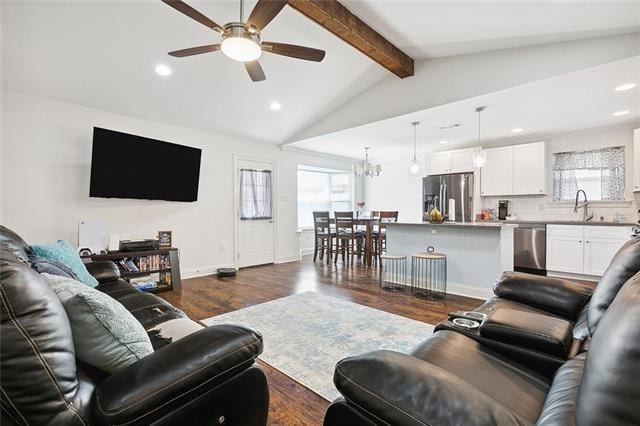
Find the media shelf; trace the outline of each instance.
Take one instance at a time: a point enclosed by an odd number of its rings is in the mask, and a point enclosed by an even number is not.
[[[166,291],[172,291],[181,292],[181,282],[179,262],[179,253],[177,248],[161,248],[163,249],[126,252],[112,252],[105,254],[94,254],[89,257],[94,261],[105,260],[114,261],[120,270],[122,278],[128,281],[134,278],[143,277],[148,275],[157,274],[161,277],[170,278],[168,283],[158,283],[157,287],[143,290],[150,293],[158,293]],[[158,262],[162,257],[164,261],[169,261],[166,267],[163,266],[147,267],[146,261],[152,258],[157,255]],[[119,261],[131,260],[140,271],[131,271],[126,269]],[[162,274],[168,274],[166,277]],[[148,259],[142,261],[140,259]]]

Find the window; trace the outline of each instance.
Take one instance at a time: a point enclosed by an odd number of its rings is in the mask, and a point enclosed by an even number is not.
[[[313,227],[313,211],[347,211],[353,209],[353,185],[351,172],[323,169],[307,166],[298,166],[297,178],[298,182],[298,228],[308,228]]]
[[[558,153],[553,154],[553,187],[554,201],[574,201],[577,191],[581,189],[585,191],[589,200],[600,200],[611,201],[624,200],[625,192],[625,147],[613,147],[586,151],[581,151]]]
[[[260,220],[272,218],[272,172],[268,170],[240,169],[240,216],[241,220]]]

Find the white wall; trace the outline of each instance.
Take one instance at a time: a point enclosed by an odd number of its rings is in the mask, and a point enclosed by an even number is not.
[[[633,129],[639,127],[640,123],[633,125],[628,125],[590,129],[550,135],[544,137],[518,141],[522,143],[543,140],[547,142],[547,196],[483,197],[482,202],[483,207],[497,209],[497,202],[501,199],[506,199],[510,201],[509,205],[511,213],[524,220],[571,220],[582,219],[582,209],[577,213],[573,213],[573,203],[553,203],[553,153],[571,151],[578,151],[617,146],[624,146],[626,155],[625,198],[628,202],[590,202],[590,212],[594,212],[594,220],[599,220],[601,216],[606,220],[612,220],[617,213],[624,213],[626,221],[633,222],[637,220],[637,210],[640,206],[640,194],[633,194]],[[497,146],[514,144],[514,139],[507,141],[494,141],[486,146]]]
[[[422,194],[422,177],[424,173],[424,164],[421,164],[421,171],[416,175],[409,174],[409,162],[410,158],[408,154],[406,159],[392,159],[382,163],[382,172],[379,178],[367,178],[365,182],[365,192],[366,210],[390,210],[399,212],[398,221],[420,221],[422,216],[421,198]]]
[[[106,221],[108,232],[127,238],[154,237],[158,230],[173,230],[174,244],[181,252],[181,266],[185,276],[209,273],[219,266],[233,265],[233,155],[274,160],[277,164],[277,209],[276,260],[280,262],[299,258],[300,251],[297,230],[297,195],[296,176],[298,164],[351,170],[351,161],[323,156],[282,150],[275,146],[202,131],[131,118],[81,106],[12,92],[3,92],[2,108],[4,150],[1,162],[2,180],[3,224],[17,232],[31,243],[66,239],[77,244],[77,222],[81,219],[102,219]],[[194,203],[88,198],[92,133],[94,125],[191,146],[203,148],[198,201]],[[149,163],[148,170],[162,180],[162,165]]]
[[[547,186],[548,196],[485,197],[479,200],[479,191],[476,191],[476,205],[478,211],[481,207],[497,209],[497,200],[502,199],[510,199],[510,210],[520,218],[527,220],[555,220],[576,219],[576,214],[572,213],[573,206],[566,203],[552,203],[552,154],[556,152],[591,149],[610,146],[625,146],[627,170],[626,177],[626,199],[630,202],[620,203],[593,203],[592,207],[598,220],[601,215],[607,220],[611,220],[617,212],[622,212],[628,221],[633,222],[637,220],[637,210],[640,206],[640,193],[632,194],[633,128],[639,127],[640,123],[637,124],[584,130],[567,133],[549,135],[518,139],[511,138],[503,141],[490,141],[483,144],[484,148],[545,140],[548,144],[548,171]],[[425,172],[424,163],[418,177],[408,173],[408,154],[406,161],[394,159],[382,163],[383,172],[380,178],[367,178],[365,190],[368,210],[400,210],[400,221],[421,220],[422,208],[420,201],[422,196],[421,179]],[[480,180],[477,173],[475,180],[478,187]]]

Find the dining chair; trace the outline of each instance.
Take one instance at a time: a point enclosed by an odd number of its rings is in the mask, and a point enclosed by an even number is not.
[[[340,254],[344,263],[354,262],[354,256],[358,251],[357,247],[361,245],[364,234],[356,229],[356,224],[353,211],[346,211],[340,212],[336,211],[334,214],[336,230],[336,246],[334,254],[334,263],[337,263],[338,255]]]
[[[324,259],[325,250],[327,253],[327,262],[331,261],[333,249],[333,240],[336,235],[335,231],[332,230],[330,222],[330,213],[327,211],[313,211],[314,225],[314,252],[313,261],[315,262],[320,252],[320,260]]]
[[[397,222],[398,218],[398,211],[379,211],[379,223],[377,229],[373,231],[374,247],[374,258],[377,264],[380,257],[386,250],[386,229],[389,223]]]

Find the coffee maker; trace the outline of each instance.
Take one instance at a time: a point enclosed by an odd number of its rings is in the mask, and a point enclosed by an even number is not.
[[[507,200],[499,200],[498,203],[498,219],[501,220],[506,220],[506,219],[508,215],[508,207],[509,201]]]

